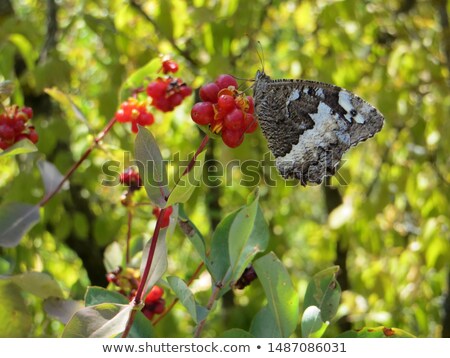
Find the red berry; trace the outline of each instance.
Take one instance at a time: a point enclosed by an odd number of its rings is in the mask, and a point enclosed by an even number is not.
[[[164,228],[169,226],[170,222],[170,217],[173,211],[173,209],[171,206],[167,208],[162,219],[161,224],[161,228]]]
[[[0,124],[0,138],[5,140],[6,141],[13,140],[15,137],[15,132],[13,127],[6,124],[2,124],[1,126]]]
[[[229,129],[234,130],[238,130],[243,128],[244,126],[244,114],[241,110],[236,108],[226,115],[224,119],[224,126]]]
[[[148,125],[150,125],[154,123],[154,117],[151,113],[145,112],[141,112],[137,119],[137,123],[143,126]]]
[[[214,117],[214,108],[211,102],[199,102],[194,105],[191,111],[191,118],[192,118],[194,122],[200,125],[205,125],[209,124],[213,121]]]
[[[157,217],[158,217],[161,210],[159,207],[154,207],[152,211],[152,214]]]
[[[160,97],[165,96],[166,90],[168,86],[168,84],[164,81],[162,79],[158,78],[158,79],[150,83],[147,87],[146,91],[148,95],[154,99]]]
[[[164,74],[166,74],[170,72],[173,73],[177,72],[179,67],[177,63],[175,61],[171,60],[166,60],[162,62],[162,69]]]
[[[254,101],[252,96],[247,96],[247,98],[249,106],[247,110],[247,113],[253,114],[254,112]]]
[[[205,102],[217,103],[217,98],[219,90],[220,90],[216,83],[208,83],[200,88],[200,90],[199,94],[201,99]]]
[[[156,286],[153,286],[149,293],[147,295],[145,299],[145,304],[148,305],[154,303],[160,299],[164,293],[163,287],[162,289],[161,287],[154,285]]]
[[[160,314],[164,311],[165,307],[165,300],[163,299],[159,299],[158,301],[154,303],[153,308],[153,312],[156,314]]]
[[[154,313],[151,307],[147,306],[144,306],[141,311],[147,318],[147,319],[152,320],[152,319],[154,315]]]
[[[180,91],[179,93],[184,97],[190,96],[192,93],[192,88],[186,85],[182,85],[180,89]]]
[[[227,113],[231,112],[232,110],[236,108],[236,104],[233,96],[229,95],[220,95],[218,99],[218,107],[222,110]]]
[[[14,123],[13,127],[16,134],[20,134],[25,128],[25,124],[23,120],[16,120]]]
[[[33,116],[33,109],[30,107],[24,107],[20,110],[23,112],[27,115],[28,119],[31,119]]]
[[[222,133],[222,139],[225,144],[229,147],[234,148],[240,145],[243,141],[244,137],[244,133],[242,133],[242,130],[231,130],[227,128],[223,128]]]
[[[227,88],[230,86],[234,86],[236,89],[238,86],[237,81],[231,76],[227,74],[222,74],[217,78],[215,82],[220,89]]]
[[[138,172],[134,168],[130,167],[120,174],[119,179],[120,183],[126,186],[130,186],[130,190],[138,190],[142,185],[142,180]]]
[[[11,144],[5,141],[3,141],[0,137],[0,149],[5,150],[11,145]]]
[[[183,100],[183,96],[179,93],[176,93],[169,97],[169,100],[172,106],[175,107],[181,104]]]
[[[258,125],[258,124],[253,114],[247,113],[244,119],[244,124],[245,132],[248,133],[252,133],[257,129]]]
[[[115,116],[117,121],[122,123],[127,122],[131,119],[128,115],[126,115],[124,110],[121,108],[116,112]]]
[[[163,112],[168,112],[172,110],[173,110],[173,106],[171,104],[168,98],[164,97],[158,97],[153,99],[152,105]]]
[[[30,128],[30,133],[29,131],[28,137],[31,142],[35,144],[35,142],[36,144],[39,138],[39,136],[36,131],[32,128]]]

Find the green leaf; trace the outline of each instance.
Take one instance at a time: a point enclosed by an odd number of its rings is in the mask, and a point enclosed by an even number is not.
[[[13,247],[17,246],[21,239],[28,231],[32,227],[40,220],[39,206],[35,205],[20,203],[10,203],[0,207],[0,246],[7,247]]]
[[[339,306],[341,293],[341,289],[339,284],[336,279],[336,275],[339,270],[339,266],[333,266],[322,271],[314,275],[313,279],[309,284],[306,291],[304,301],[304,310],[311,306],[316,306],[320,311],[321,317],[323,322],[330,321],[335,315]]]
[[[328,325],[322,321],[321,312],[319,308],[315,306],[309,306],[303,313],[301,325],[302,335],[304,338],[308,338],[312,336],[312,334],[322,329],[323,325]]]
[[[121,86],[119,97],[119,101],[122,102],[128,98],[132,93],[135,90],[140,87],[142,87],[146,79],[150,78],[150,79],[158,75],[158,71],[161,67],[161,61],[159,58],[155,58],[142,67],[137,70],[130,75]]]
[[[28,337],[30,330],[32,327],[32,317],[22,296],[19,288],[15,285],[9,282],[9,280],[0,279],[0,326],[0,337],[5,338],[13,338]]]
[[[222,282],[230,269],[229,248],[228,239],[231,226],[240,209],[239,209],[229,214],[219,223],[214,232],[212,237],[211,248],[207,263],[207,268],[215,283]]]
[[[103,262],[106,270],[110,272],[122,266],[123,256],[122,248],[118,242],[112,242],[111,244],[107,246],[104,252]]]
[[[167,255],[167,250],[165,236],[166,238],[167,228],[164,228],[160,230],[152,262],[147,280],[145,284],[144,292],[146,292],[149,287],[151,288],[162,276],[167,269],[168,264]],[[147,261],[152,240],[149,240],[144,247],[140,270],[141,278],[144,272]]]
[[[0,82],[0,109],[2,108],[1,106],[1,102],[2,102],[11,96],[14,91],[14,84],[12,81],[8,80],[6,81],[4,81]]]
[[[250,333],[244,330],[236,328],[235,328],[224,331],[220,337],[221,338],[254,338],[254,336]]]
[[[189,219],[186,213],[185,213],[183,205],[179,205],[179,221],[178,223],[182,230],[191,242],[203,261],[204,262],[208,261],[207,260],[205,242],[204,238],[193,222]]]
[[[169,191],[167,187],[167,170],[160,151],[155,139],[151,132],[139,125],[139,130],[135,142],[135,155],[140,175],[144,183],[145,189],[150,200],[160,207],[166,207],[166,199],[169,195]]]
[[[278,325],[276,323],[273,315],[271,311],[268,306],[265,306],[256,314],[252,321],[250,329],[250,333],[255,337],[260,338],[281,338],[283,337]]]
[[[49,275],[45,273],[35,272],[25,272],[25,273],[13,276],[11,276],[11,282],[19,286],[22,290],[30,292],[32,294],[44,299],[51,297],[63,298],[63,293],[58,283]]]
[[[80,120],[89,127],[89,122],[81,110],[73,101],[70,96],[55,87],[51,87],[53,88],[48,88],[44,89],[44,92],[54,99],[63,109],[68,115],[71,112]]]
[[[238,280],[247,266],[251,263],[256,254],[265,250],[269,241],[269,231],[262,212],[258,204],[257,196],[250,204],[239,211],[230,229],[229,238],[229,249],[230,261],[232,268],[232,274],[231,278],[232,282]]]
[[[167,277],[167,281],[182,305],[186,308],[188,312],[193,319],[195,323],[199,322],[197,315],[197,307],[194,296],[184,281],[179,278],[174,276],[169,276],[171,277]]]
[[[254,261],[253,266],[262,285],[268,301],[268,305],[275,320],[275,324],[278,328],[283,338],[289,337],[294,331],[297,325],[298,317],[298,304],[299,298],[293,286],[287,271],[275,254],[272,252]]]
[[[82,301],[68,300],[52,297],[44,300],[43,307],[45,312],[51,317],[60,321],[65,324],[67,324],[71,318],[76,312],[84,307],[83,303]]]
[[[86,292],[85,299],[85,303],[86,307],[89,306],[94,306],[103,303],[110,303],[127,304],[128,300],[121,294],[117,292],[111,291],[101,287],[89,286]]]
[[[347,331],[339,335],[337,338],[416,338],[415,336],[403,330],[396,328],[389,328],[382,326],[377,327],[365,327],[359,330],[353,330]]]
[[[45,190],[45,194],[52,193],[58,186],[63,179],[63,175],[59,171],[52,163],[42,160],[37,163],[44,185]],[[68,182],[64,183],[68,185]]]
[[[35,64],[38,56],[38,52],[36,51],[36,47],[24,36],[18,33],[14,33],[9,36],[9,41],[15,45],[18,49],[22,57],[26,64],[28,70],[32,72],[35,67]]]
[[[86,307],[75,313],[64,329],[62,337],[65,338],[108,338],[116,336],[124,331],[130,314],[132,309],[132,305],[125,305],[110,303],[103,303],[98,305]]]
[[[117,292],[111,291],[101,287],[88,287],[85,298],[85,306],[93,306],[104,303],[108,303],[127,304],[128,302],[126,297]],[[135,318],[133,325],[128,336],[130,338],[149,338],[154,336],[154,332],[152,326],[142,312],[137,312]]]
[[[190,198],[196,187],[200,185],[204,160],[205,160],[206,151],[203,151],[198,155],[195,163],[191,170],[187,174],[182,176],[175,186],[170,194],[168,201],[166,205],[169,206],[173,205],[176,203],[184,203]]]
[[[10,147],[0,153],[0,158],[5,157],[34,152],[38,150],[37,148],[30,140],[26,139],[22,139]]]

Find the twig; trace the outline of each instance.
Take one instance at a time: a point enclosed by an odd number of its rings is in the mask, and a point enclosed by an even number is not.
[[[64,184],[70,177],[79,167],[92,151],[100,142],[109,131],[116,122],[115,116],[100,133],[99,133],[90,146],[84,153],[78,161],[70,168],[61,181],[53,191],[49,193],[37,204],[41,207],[45,206],[48,201],[53,198],[53,196],[57,194],[63,186]]]
[[[130,259],[130,248],[131,234],[132,222],[133,216],[133,212],[132,208],[128,208],[128,212],[127,229],[126,251],[126,263],[128,266]]]
[[[209,312],[210,311],[222,287],[220,284],[216,284],[212,293],[208,301],[206,308]],[[203,329],[206,322],[207,316],[197,325],[194,335],[194,339],[200,337],[200,335]]]

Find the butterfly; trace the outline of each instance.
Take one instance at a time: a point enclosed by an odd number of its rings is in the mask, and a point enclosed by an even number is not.
[[[281,79],[273,80],[262,71],[258,71],[255,78],[254,90],[255,111],[262,131],[267,140],[269,148],[275,157],[277,170],[285,178],[298,178],[303,186],[312,183],[320,184],[325,177],[335,174],[336,168],[345,152],[351,147],[373,136],[383,128],[384,116],[374,107],[356,95],[340,87],[324,83],[306,80]]]

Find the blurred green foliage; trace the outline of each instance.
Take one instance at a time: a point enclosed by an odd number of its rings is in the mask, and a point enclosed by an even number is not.
[[[281,178],[272,170],[273,186],[264,181],[242,186],[242,172],[225,166],[234,159],[263,161],[268,150],[262,134],[247,136],[243,145],[233,151],[218,141],[208,148],[209,156],[223,164],[226,181],[215,187],[199,187],[184,208],[207,239],[221,218],[242,205],[256,183],[260,186],[260,205],[270,228],[269,250],[273,250],[287,268],[299,296],[303,297],[311,276],[336,262],[344,268],[343,298],[338,313],[339,321],[327,329],[326,336],[338,336],[347,322],[353,329],[365,326],[395,326],[420,337],[440,337],[443,333],[443,322],[450,309],[443,304],[448,291],[450,252],[449,215],[450,119],[450,31],[444,20],[450,9],[446,1],[361,1],[203,0],[143,1],[131,0],[58,2],[57,17],[51,15],[55,1],[13,0],[0,7],[0,81],[11,80],[17,85],[11,102],[32,106],[36,113],[34,123],[39,134],[38,153],[0,158],[0,203],[16,202],[37,203],[45,193],[36,162],[44,157],[64,173],[74,163],[117,110],[119,88],[130,73],[162,54],[170,54],[180,65],[179,77],[195,88],[223,73],[251,79],[261,66],[273,78],[303,78],[333,83],[351,90],[375,105],[386,117],[385,127],[375,138],[351,150],[331,183],[337,192],[318,187],[304,187]],[[102,186],[102,165],[109,160],[117,160],[124,169],[127,150],[133,158],[134,136],[127,125],[116,125],[99,150],[95,150],[70,180],[70,188],[56,196],[41,211],[42,220],[14,249],[0,249],[0,274],[17,274],[28,271],[48,272],[59,283],[66,297],[82,299],[88,284],[106,285],[102,260],[104,248],[115,240],[125,245],[127,212],[119,202],[123,187]],[[201,142],[201,134],[189,117],[191,102],[187,101],[172,113],[158,116],[151,129],[166,160],[178,156],[168,170],[173,172]],[[258,282],[223,299],[206,324],[204,336],[215,336],[232,327],[248,330],[251,320],[262,307],[263,288]],[[5,334],[38,337],[61,336],[63,325],[45,315],[41,301],[9,284],[1,284],[2,301],[15,306],[10,295],[19,295],[28,304],[17,308],[23,317],[22,330],[15,326]],[[200,261],[197,251],[178,229],[168,241],[169,263],[168,275],[175,275],[187,282]],[[191,336],[194,324],[180,303],[154,328],[157,337]],[[145,206],[137,211],[133,223],[133,236],[151,235],[155,222],[154,217]],[[54,87],[68,96],[80,112],[51,102],[43,89]],[[192,284],[197,301],[207,302],[211,283],[206,273]],[[147,200],[143,189],[135,200]],[[174,296],[167,288],[167,302]],[[1,327],[7,320],[0,314]]]

